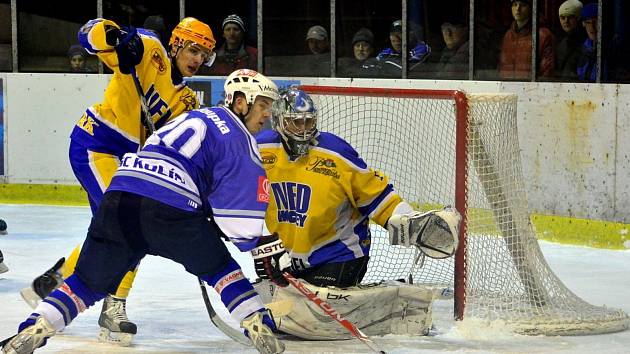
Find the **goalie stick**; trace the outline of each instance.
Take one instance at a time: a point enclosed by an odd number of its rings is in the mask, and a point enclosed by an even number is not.
[[[226,335],[235,341],[243,345],[248,346],[253,346],[253,343],[241,332],[235,329],[224,322],[214,309],[211,303],[204,283],[202,279],[197,278],[199,283],[205,305],[209,316],[211,321],[215,326],[218,329]]]
[[[373,351],[380,354],[386,354],[386,352],[380,349],[374,341],[348,320],[344,318],[329,304],[307,288],[301,281],[297,279],[287,272],[283,272],[283,277],[304,296],[309,300],[314,303],[327,315],[339,323],[355,337],[364,343]]]

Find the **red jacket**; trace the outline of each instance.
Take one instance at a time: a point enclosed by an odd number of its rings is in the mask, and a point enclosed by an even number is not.
[[[530,77],[532,56],[532,35],[531,23],[518,30],[516,28],[516,22],[513,22],[511,27],[505,34],[503,39],[499,65],[499,75],[501,79],[516,79],[529,81]],[[538,75],[544,77],[552,77],[554,70],[554,42],[552,33],[546,28],[542,27],[538,29]]]

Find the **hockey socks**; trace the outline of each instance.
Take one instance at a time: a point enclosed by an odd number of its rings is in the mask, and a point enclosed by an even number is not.
[[[251,314],[264,309],[264,305],[260,297],[249,281],[244,275],[239,265],[234,259],[230,259],[226,267],[212,276],[204,276],[200,278],[210,284],[220,296],[223,303],[233,317],[240,323]]]

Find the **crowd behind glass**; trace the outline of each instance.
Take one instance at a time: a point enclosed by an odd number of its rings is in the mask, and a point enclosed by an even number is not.
[[[593,82],[630,82],[629,28],[626,19],[630,13],[630,2],[623,0],[430,0],[383,1],[317,0],[300,1],[278,0],[235,0],[227,2],[180,0],[151,1],[113,0],[70,2],[0,0],[0,72],[37,72],[92,73],[107,72],[94,56],[89,55],[78,45],[76,31],[89,19],[100,17],[111,19],[121,25],[150,28],[167,43],[171,30],[181,17],[193,16],[209,24],[217,40],[217,59],[212,67],[201,70],[198,75],[223,76],[237,68],[252,68],[271,76],[348,77],[479,80]]]

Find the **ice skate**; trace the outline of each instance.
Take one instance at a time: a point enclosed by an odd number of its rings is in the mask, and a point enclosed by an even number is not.
[[[35,324],[25,328],[19,333],[13,337],[3,346],[2,351],[3,354],[28,354],[33,353],[33,351],[41,346],[47,338],[53,336],[56,332],[48,320],[44,316],[39,316],[35,322]]]
[[[284,344],[277,338],[270,327],[263,322],[263,313],[259,312],[255,312],[241,322],[241,327],[246,330],[246,334],[252,341],[257,350],[261,353],[266,354],[270,354],[283,353],[285,348]]]
[[[128,319],[126,312],[126,299],[116,297],[112,295],[108,295],[104,301],[100,317],[99,318],[98,323],[101,328],[98,338],[100,342],[107,342],[117,344],[123,346],[130,346],[133,337],[137,332],[137,328],[135,324]]]
[[[3,255],[1,249],[0,251],[0,274],[7,272],[9,269],[3,262],[4,260]]]
[[[0,236],[3,236],[8,234],[7,229],[7,225],[5,221],[1,219],[0,220]]]

